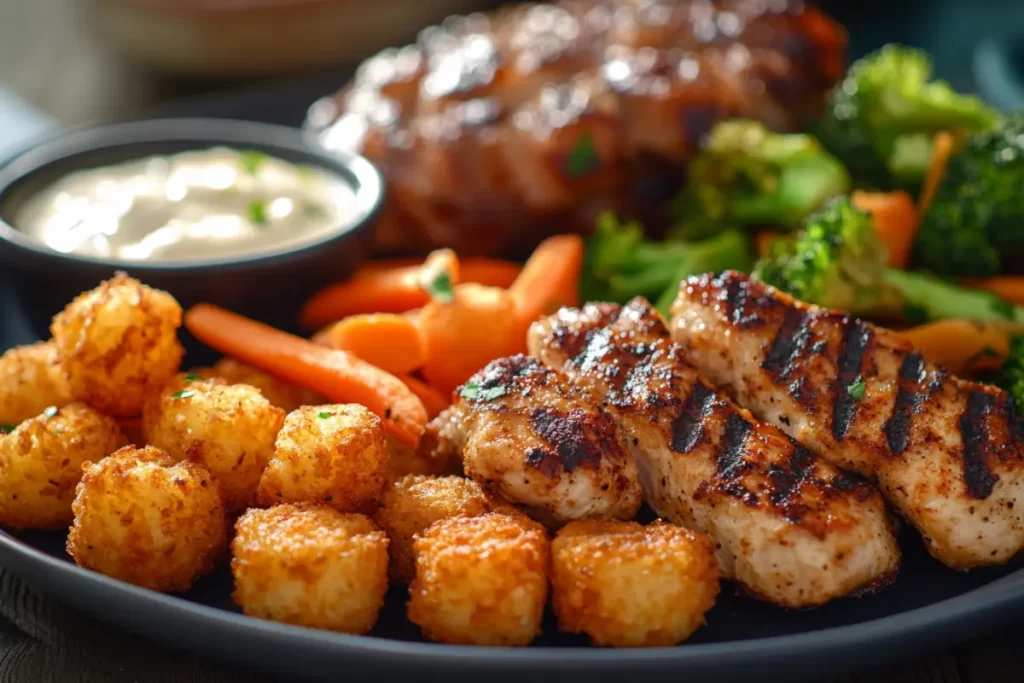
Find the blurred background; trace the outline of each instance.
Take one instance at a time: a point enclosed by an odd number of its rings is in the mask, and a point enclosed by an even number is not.
[[[496,6],[496,0],[0,0],[0,83],[63,125],[143,116],[178,98],[232,88],[305,83],[305,89],[289,91],[297,98],[342,84],[354,64],[382,47],[409,42],[422,27],[449,14]],[[1024,47],[1024,3],[1007,0],[892,0],[884,3],[823,0],[819,3],[849,28],[853,56],[893,39],[917,45],[934,54],[937,72],[962,90],[987,86],[1010,104],[1021,93],[1006,83],[1014,79],[1024,53],[1010,37],[1017,32]],[[998,40],[997,60],[977,49],[987,40]],[[988,65],[987,83],[978,85],[976,70],[979,61]],[[281,117],[301,116],[300,109],[282,109]]]

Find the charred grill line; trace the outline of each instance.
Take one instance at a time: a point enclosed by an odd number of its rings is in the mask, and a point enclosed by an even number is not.
[[[923,398],[920,384],[926,379],[923,357],[918,353],[909,353],[903,358],[899,373],[899,386],[891,417],[883,427],[889,449],[894,455],[899,455],[908,447],[913,416],[918,412]]]
[[[599,467],[602,457],[602,449],[601,436],[608,433],[614,429],[606,415],[598,416],[607,418],[594,428],[595,435],[588,434],[586,423],[586,416],[576,409],[564,414],[549,408],[537,408],[530,416],[531,424],[537,434],[554,448],[551,452],[539,451],[548,458],[556,457],[565,471],[571,473],[579,466]],[[530,464],[543,470],[544,458],[531,451],[527,458]]]
[[[964,479],[968,494],[977,499],[983,499],[991,495],[994,486],[999,478],[991,472],[988,466],[986,445],[990,438],[987,432],[985,422],[992,409],[994,401],[992,396],[979,389],[974,389],[969,394],[966,407],[959,420],[959,424],[963,445]]]
[[[749,290],[745,287],[742,281],[730,281],[726,289],[726,294],[725,301],[727,309],[727,314],[730,320],[734,325],[745,326],[757,319],[756,309],[753,313],[748,312],[750,301]]]
[[[802,357],[808,346],[810,336],[808,314],[795,308],[788,308],[785,312],[768,353],[761,367],[777,382],[781,384],[785,381],[795,368],[796,362]]]
[[[719,476],[728,481],[737,478],[743,470],[743,455],[745,451],[744,445],[753,426],[740,412],[732,411],[727,419],[725,433],[717,458],[717,465]]]
[[[672,436],[670,447],[674,452],[684,454],[695,448],[700,442],[704,433],[704,421],[711,411],[716,399],[714,392],[703,383],[698,381],[688,397],[679,415],[672,423]]]
[[[834,386],[834,402],[832,428],[833,435],[838,440],[843,438],[849,430],[856,415],[859,399],[850,394],[850,388],[863,380],[861,369],[863,359],[874,333],[861,320],[846,318],[844,322],[844,330],[843,344],[837,366],[837,377]]]

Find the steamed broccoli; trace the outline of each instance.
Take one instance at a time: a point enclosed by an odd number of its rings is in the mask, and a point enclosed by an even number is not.
[[[770,225],[778,227],[794,227],[828,199],[849,190],[850,179],[843,165],[823,149],[816,139],[808,135],[774,133],[755,121],[736,119],[719,123],[711,130],[706,147],[691,161],[687,183],[675,202],[676,223],[672,233],[682,239],[701,239],[731,227],[751,225]]]
[[[624,302],[637,295],[645,296],[655,302],[660,311],[667,312],[680,281],[691,275],[732,269],[748,271],[753,262],[749,238],[737,229],[727,230],[708,240],[691,242],[679,241],[656,242],[645,239],[641,226],[635,222],[621,223],[612,213],[604,213],[598,219],[595,232],[588,240],[582,287],[584,300]]]
[[[889,45],[854,62],[844,80],[835,86],[828,98],[828,109],[817,125],[814,131],[826,148],[842,160],[855,178],[883,189],[916,187],[923,177],[930,159],[932,137],[937,131],[946,130],[962,134],[994,128],[1000,122],[999,114],[976,97],[957,93],[944,81],[929,81],[933,63],[924,51],[899,45]]]
[[[923,219],[915,240],[914,257],[917,265],[948,277],[983,277],[997,274],[1024,255],[1024,124],[1024,114],[1016,114],[1009,118],[999,129],[970,136],[961,151],[950,159],[943,182]]]
[[[1010,320],[1024,324],[1024,308],[1014,306],[988,292],[964,288],[929,275],[893,269],[886,266],[886,251],[876,236],[871,216],[857,209],[846,196],[832,201],[808,220],[806,227],[791,240],[783,239],[773,241],[771,251],[754,266],[754,276],[803,300],[829,308],[845,310],[855,314],[887,318],[905,318],[917,322],[947,318],[966,318],[980,320]]]

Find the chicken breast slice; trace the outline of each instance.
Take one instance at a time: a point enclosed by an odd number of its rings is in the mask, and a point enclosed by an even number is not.
[[[604,405],[624,430],[637,461],[646,499],[656,513],[676,523],[708,534],[714,540],[721,575],[739,583],[746,591],[768,602],[791,608],[815,606],[844,595],[885,585],[897,574],[900,555],[881,496],[871,485],[822,461],[774,427],[760,421],[712,388],[682,358],[681,349],[670,341],[667,326],[649,303],[639,298],[624,307],[608,304],[589,304],[581,309],[565,309],[533,325],[529,337],[529,350],[549,366],[560,370]]]
[[[875,479],[889,503],[920,532],[930,553],[948,566],[961,569],[1006,562],[1024,547],[1024,464],[1021,457],[1024,429],[1007,394],[996,388],[951,377],[946,371],[929,363],[897,334],[844,314],[805,304],[743,274],[727,272],[691,278],[683,283],[673,309],[672,335],[701,373],[752,410],[839,467]]]

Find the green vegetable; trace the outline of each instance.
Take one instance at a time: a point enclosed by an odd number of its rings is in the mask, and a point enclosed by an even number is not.
[[[12,432],[16,429],[17,425],[9,424],[0,425],[0,434],[8,434]]]
[[[334,416],[334,413],[330,412],[319,412],[317,416],[320,419],[327,419]]]
[[[442,303],[452,303],[454,300],[454,290],[449,273],[443,270],[438,272],[434,278],[426,284],[426,290],[433,300]]]
[[[826,114],[817,123],[814,132],[825,146],[842,161],[857,180],[882,189],[903,188],[914,189],[922,180],[930,159],[931,139],[935,132],[946,130],[959,134],[990,129],[999,124],[999,114],[976,97],[957,93],[945,81],[931,80],[932,64],[926,52],[900,45],[889,45],[854,62],[843,81],[835,86],[829,96]]]
[[[857,400],[861,400],[865,394],[866,386],[864,382],[857,382],[848,386],[847,391],[851,397]]]
[[[570,151],[566,160],[566,166],[568,174],[575,178],[584,176],[595,170],[601,163],[591,134],[589,132],[582,135]]]
[[[960,151],[951,158],[942,183],[921,223],[914,245],[915,264],[947,277],[983,277],[997,274],[1024,257],[1024,112],[1011,116],[998,130],[979,133],[969,137]]]
[[[816,139],[808,135],[774,133],[755,121],[736,119],[719,123],[712,129],[705,147],[688,166],[688,182],[674,202],[675,223],[673,234],[682,239],[702,239],[734,226],[767,225],[785,228],[795,227],[828,199],[848,191],[851,180],[842,164],[822,148]]]
[[[927,274],[887,268],[885,249],[876,236],[870,214],[859,211],[846,196],[831,202],[809,219],[804,230],[791,240],[775,240],[769,254],[759,260],[754,269],[754,276],[804,301],[857,314],[891,318],[909,318],[918,322],[948,318],[963,318],[979,320],[1008,320],[1024,324],[1024,308],[1014,306],[991,293],[962,287]]]
[[[267,154],[254,150],[248,150],[241,153],[240,158],[241,165],[246,173],[250,175],[255,175],[266,160],[269,158]]]
[[[195,392],[191,390],[183,390],[172,393],[170,397],[174,399],[185,399],[189,398],[195,394]]]
[[[262,200],[253,200],[248,207],[248,211],[249,219],[254,223],[261,226],[267,222],[266,209],[266,202]]]
[[[724,231],[713,238],[702,241],[677,241],[657,242],[645,239],[641,226],[635,222],[621,223],[613,213],[604,213],[598,219],[594,234],[588,239],[582,281],[582,294],[585,300],[607,301],[623,303],[636,296],[644,296],[655,302],[659,310],[666,313],[677,292],[680,281],[691,275],[730,269],[748,271],[753,263],[750,241],[745,233],[735,228]]]
[[[995,383],[1008,392],[1012,398],[1018,414],[1024,410],[1024,336],[1017,336],[1011,340],[1008,354],[995,378]]]
[[[469,382],[460,389],[460,396],[469,400],[478,400],[488,402],[496,399],[506,394],[507,390],[505,386],[501,385],[487,386],[482,386],[474,382]]]

